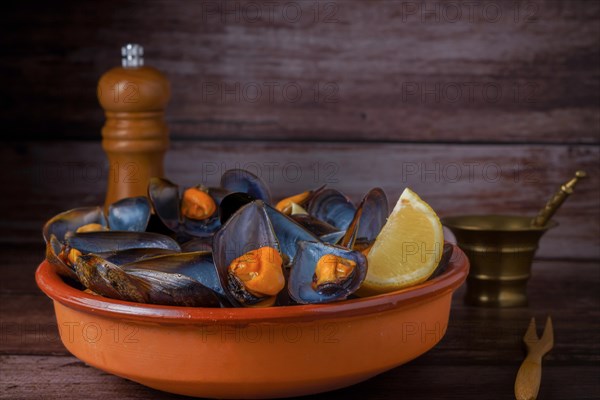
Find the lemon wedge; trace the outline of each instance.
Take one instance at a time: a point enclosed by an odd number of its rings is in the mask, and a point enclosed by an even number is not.
[[[444,244],[442,225],[434,210],[415,193],[407,187],[402,194],[374,243],[368,254],[368,271],[365,280],[357,293],[360,296],[369,296],[388,292],[415,285],[424,281],[433,273],[441,258]]]

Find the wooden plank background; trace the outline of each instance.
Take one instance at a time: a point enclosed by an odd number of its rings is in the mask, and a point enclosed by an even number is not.
[[[561,225],[543,238],[538,256],[546,258],[571,259],[599,259],[600,216],[600,163],[600,149],[596,146],[573,145],[565,146],[395,144],[365,143],[358,146],[352,143],[268,142],[246,142],[182,141],[173,143],[166,161],[167,177],[185,186],[200,184],[218,185],[220,174],[228,168],[243,167],[257,173],[270,184],[275,198],[291,194],[299,188],[314,188],[323,184],[340,189],[358,202],[370,187],[383,186],[391,199],[396,199],[407,185],[416,191],[442,216],[466,213],[505,213],[534,215],[572,170],[585,168],[592,177],[582,183],[555,217]],[[15,172],[4,183],[16,189],[15,193],[0,198],[0,208],[10,211],[0,223],[4,241],[15,243],[40,242],[42,222],[62,210],[79,206],[102,204],[107,177],[107,164],[98,142],[63,141],[20,144],[15,143],[0,150],[0,170]],[[123,175],[120,179],[136,179]]]
[[[41,1],[17,2],[3,10],[0,63],[3,79],[0,117],[10,128],[10,137],[46,139],[67,138],[98,139],[103,117],[94,94],[100,74],[120,63],[120,45],[136,41],[146,46],[146,63],[165,71],[171,79],[173,96],[167,115],[173,138],[271,140],[370,141],[553,143],[599,143],[600,42],[600,2],[584,0],[479,0],[468,2],[418,1],[307,0],[258,2],[239,0],[169,1],[70,1],[55,3]]]
[[[357,201],[368,188],[381,185],[394,200],[406,185],[420,193],[442,216],[463,213],[508,213],[532,215],[576,169],[586,169],[592,177],[580,185],[556,218],[561,225],[543,237],[538,258],[600,260],[600,22],[600,1],[476,1],[468,3],[428,1],[333,1],[259,2],[231,0],[226,2],[208,1],[90,2],[68,1],[50,5],[43,1],[14,4],[2,13],[0,67],[3,78],[0,115],[5,125],[4,139],[11,139],[0,149],[1,177],[12,194],[0,199],[3,212],[1,243],[39,242],[42,223],[59,211],[77,206],[102,203],[108,169],[99,144],[103,115],[95,97],[95,85],[102,73],[119,62],[119,46],[135,40],[146,46],[146,62],[168,73],[172,86],[172,101],[166,113],[173,141],[165,163],[168,177],[183,184],[216,184],[219,172],[235,166],[247,167],[267,178],[276,197],[324,183],[342,189]]]

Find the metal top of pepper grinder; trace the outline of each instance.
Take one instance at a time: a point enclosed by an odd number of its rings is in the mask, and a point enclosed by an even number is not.
[[[140,44],[129,43],[121,47],[122,61],[122,66],[125,68],[135,68],[140,67],[144,65],[144,61],[143,57],[144,53],[144,49]]]

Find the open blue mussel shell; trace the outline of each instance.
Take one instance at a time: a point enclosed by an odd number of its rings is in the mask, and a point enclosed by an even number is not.
[[[366,259],[360,252],[341,247],[324,244],[313,234],[287,216],[259,200],[244,205],[236,211],[215,235],[213,242],[213,252],[222,287],[233,305],[254,306],[265,299],[248,292],[232,274],[230,268],[233,262],[251,251],[267,246],[272,248],[279,253],[282,259],[282,274],[290,267],[290,277],[287,283],[288,292],[297,303],[321,303],[345,299],[349,295],[358,289],[365,277],[367,268]],[[352,276],[336,286],[331,284],[323,290],[314,291],[311,296],[296,294],[306,292],[305,287],[311,287],[316,266],[319,259],[308,257],[309,253],[314,256],[318,253],[297,244],[309,244],[322,251],[321,255],[330,254],[339,255],[352,260],[357,264]]]
[[[53,234],[59,241],[63,241],[68,232],[75,232],[81,227],[92,224],[97,224],[100,228],[105,229],[125,231],[134,231],[141,232],[145,231],[151,214],[151,208],[148,200],[144,197],[133,197],[120,200],[110,205],[106,217],[101,207],[89,207],[77,208],[63,212],[50,219],[44,226],[43,231],[43,237],[47,242]]]
[[[132,197],[130,198],[125,198],[109,205],[107,216],[108,227],[112,230],[119,231],[128,231],[141,232],[145,231],[151,216],[151,207],[147,197]]]
[[[214,286],[216,274],[210,253],[189,255],[182,253],[179,245],[174,239],[157,233],[145,232],[150,216],[151,208],[147,199],[142,197],[124,199],[110,205],[106,216],[100,207],[79,208],[62,213],[51,219],[44,227],[43,234],[47,241],[47,259],[56,266],[61,275],[79,282],[95,293],[116,299],[174,305],[216,306],[220,305],[218,292]],[[190,265],[197,265],[199,271],[213,271],[209,276],[204,272],[190,277],[183,272],[191,270]],[[76,232],[83,228],[92,231]],[[171,258],[160,259],[163,255]]]
[[[248,262],[256,261],[252,258],[251,252],[264,248],[269,248],[271,253],[267,255],[271,260],[281,259],[280,245],[267,213],[265,204],[258,199],[243,206],[233,214],[214,236],[213,243],[213,256],[221,284],[230,302],[235,306],[252,306],[257,305],[277,295],[277,293],[258,293],[247,288],[247,284],[238,276],[234,274],[231,267],[234,260],[238,260],[242,257],[249,257]],[[285,280],[282,269],[280,276],[274,276],[273,280]]]
[[[198,238],[210,238],[220,227],[223,220],[216,211],[219,207],[224,197],[234,192],[242,192],[254,199],[260,199],[270,204],[271,198],[269,189],[261,179],[248,171],[240,169],[233,169],[225,172],[221,178],[220,187],[204,187],[200,185],[195,188],[203,191],[211,197],[216,207],[213,213],[200,219],[190,217],[184,212],[184,203],[185,199],[178,185],[164,178],[151,178],[148,187],[148,196],[158,218],[167,229],[175,234],[176,239],[180,242],[184,242]]]
[[[221,188],[225,189],[230,192],[237,192],[246,193],[255,198],[263,201],[268,204],[272,203],[270,191],[268,187],[261,178],[246,170],[242,169],[232,169],[223,173],[220,183]]]
[[[320,242],[299,241],[297,245],[298,249],[294,260],[292,264],[289,278],[288,289],[291,298],[297,302],[305,304],[320,303],[343,300],[353,293],[359,288],[366,276],[367,270],[367,261],[365,256],[360,252],[341,247]],[[333,255],[354,262],[355,266],[351,273],[344,280],[337,282],[330,282],[320,286],[315,284],[316,278],[316,268],[322,258],[327,255]]]
[[[179,186],[166,179],[160,178],[151,178],[148,187],[148,195],[152,204],[156,214],[165,227],[174,233],[179,241],[186,241],[196,237],[210,237],[221,225],[215,207],[215,212],[211,215],[205,218],[197,220],[187,217],[182,211],[182,199]],[[220,203],[223,197],[230,192],[225,189],[221,188],[204,188],[200,186],[199,189],[205,191],[212,199],[217,207]]]
[[[120,231],[141,232],[145,231],[150,217],[150,205],[146,197],[134,197],[121,200],[110,205],[106,216],[101,207],[88,207],[72,209],[59,214],[49,220],[43,227],[43,236],[47,244],[46,249],[46,256],[58,269],[59,273],[72,279],[76,279],[72,266],[66,264],[60,254],[66,243],[67,237],[82,229],[87,230],[103,231],[111,229]]]
[[[265,217],[268,220],[270,228],[279,247],[280,253],[284,258],[285,263],[284,267],[288,265],[291,261],[296,251],[295,243],[299,240],[319,240],[317,236],[308,230],[291,218],[277,210],[271,206],[245,193],[232,193],[224,198],[220,208],[221,221],[226,222],[240,210],[249,204],[256,203],[249,209],[260,209],[260,212],[248,219],[250,225],[255,218],[259,227],[263,225]],[[228,232],[226,238],[232,237],[233,228],[229,227],[223,231]],[[256,242],[255,238],[246,239],[241,237],[242,242],[249,241]],[[236,229],[252,229],[240,227],[236,225]],[[219,249],[212,248],[215,252]]]
[[[309,215],[292,215],[291,217],[318,235],[323,242],[334,244],[341,244],[346,247],[361,249],[365,248],[372,244],[381,230],[389,214],[387,195],[381,188],[373,188],[365,195],[359,206],[355,207],[345,195],[334,189],[327,189],[319,191],[313,198],[308,207]]]

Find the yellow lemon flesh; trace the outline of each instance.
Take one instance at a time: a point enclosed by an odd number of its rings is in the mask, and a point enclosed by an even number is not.
[[[388,292],[415,285],[424,281],[433,273],[441,258],[443,249],[443,234],[441,222],[432,208],[409,188],[405,189],[374,243],[368,254],[368,272],[365,280],[357,293],[360,296],[369,296]]]

